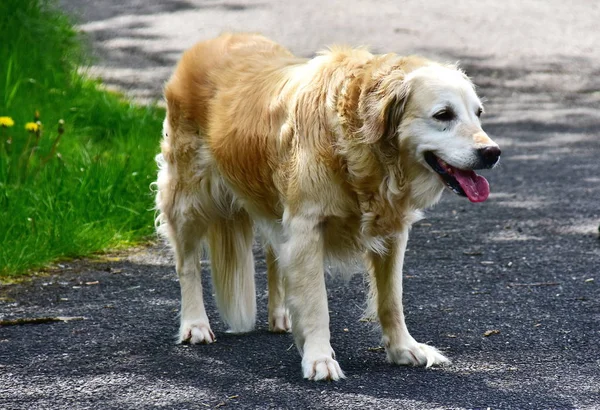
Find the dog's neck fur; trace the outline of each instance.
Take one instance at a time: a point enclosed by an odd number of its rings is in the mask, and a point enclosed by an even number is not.
[[[377,93],[377,88],[382,78],[392,73],[396,76],[404,76],[409,72],[431,62],[418,57],[401,57],[391,54],[375,56],[361,49],[333,49],[330,56],[341,65],[346,65],[348,75],[340,79],[332,74],[331,79],[338,82],[337,86],[328,88],[336,90],[334,97],[328,95],[328,101],[334,102],[330,108],[335,110],[336,124],[332,127],[336,132],[337,153],[341,158],[352,191],[356,197],[361,216],[361,233],[368,237],[377,237],[393,235],[408,228],[421,217],[420,210],[434,204],[439,200],[443,187],[439,180],[418,163],[403,146],[395,147],[383,146],[391,143],[382,138],[372,141],[372,136],[365,133],[383,133],[383,118],[377,118],[380,124],[373,123],[372,112],[367,112],[363,104],[369,93]],[[395,154],[390,158],[389,151]]]

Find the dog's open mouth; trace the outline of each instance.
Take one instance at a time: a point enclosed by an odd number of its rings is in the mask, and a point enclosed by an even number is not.
[[[466,196],[470,201],[475,203],[485,201],[488,197],[490,192],[488,180],[471,170],[465,170],[454,167],[441,159],[431,152],[425,152],[424,157],[431,168],[439,175],[447,186],[455,193],[462,196]]]

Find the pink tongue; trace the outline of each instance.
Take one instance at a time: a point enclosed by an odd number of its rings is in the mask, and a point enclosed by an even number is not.
[[[488,198],[490,191],[488,181],[483,177],[476,174],[475,172],[463,170],[457,168],[453,168],[453,175],[459,183],[470,201],[475,203],[484,201]]]

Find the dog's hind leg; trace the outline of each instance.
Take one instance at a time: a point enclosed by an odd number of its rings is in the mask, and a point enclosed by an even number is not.
[[[178,343],[189,342],[193,344],[200,343],[211,343],[215,341],[204,306],[201,276],[202,239],[208,227],[207,220],[199,215],[193,208],[191,198],[183,192],[175,193],[169,189],[173,186],[166,175],[163,179],[159,174],[157,202],[158,208],[161,212],[158,219],[159,224],[158,229],[159,233],[167,237],[174,251],[176,270],[180,281],[181,299],[180,328],[178,338]]]
[[[229,218],[219,218],[211,223],[207,235],[210,251],[213,287],[215,292],[217,306],[224,322],[228,324],[232,332],[237,333],[248,332],[254,328],[256,317],[256,302],[254,272],[254,262],[252,250],[253,238],[252,222],[249,216],[244,210],[239,210]]]
[[[178,224],[177,233],[173,242],[175,253],[176,265],[181,291],[181,315],[178,342],[202,343],[211,343],[215,341],[215,337],[210,327],[203,300],[203,291],[201,275],[202,238],[207,225],[196,220],[187,220]]]
[[[176,270],[179,278],[181,293],[181,309],[178,342],[203,343],[212,343],[215,339],[205,310],[201,277],[201,261],[203,246],[203,240],[215,207],[207,190],[211,185],[206,177],[193,174],[197,177],[190,182],[177,171],[184,170],[193,173],[192,167],[177,166],[176,158],[171,153],[170,140],[165,139],[163,146],[163,153],[156,157],[159,168],[157,183],[156,207],[159,212],[157,219],[157,232],[167,238],[174,251]]]
[[[372,297],[376,298],[370,303],[375,303],[383,334],[383,343],[386,349],[388,360],[393,363],[403,365],[423,366],[427,367],[446,364],[451,362],[433,346],[417,342],[410,334],[407,328],[403,311],[402,292],[402,272],[404,255],[408,238],[408,229],[395,238],[387,241],[388,252],[382,255],[369,250],[366,258],[370,276],[372,289]]]
[[[285,305],[285,292],[283,276],[278,263],[276,255],[271,245],[266,246],[266,255],[268,286],[268,314],[269,330],[273,332],[288,332],[291,328],[291,323],[288,312]]]

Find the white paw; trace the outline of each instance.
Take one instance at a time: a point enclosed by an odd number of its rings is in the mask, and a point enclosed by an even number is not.
[[[277,333],[283,333],[291,331],[291,321],[289,315],[285,309],[277,309],[269,315],[269,331]]]
[[[302,363],[303,377],[307,379],[316,381],[323,380],[331,380],[335,381],[346,377],[342,371],[337,361],[329,356],[322,356],[317,358],[309,357],[306,354],[303,358]]]
[[[388,361],[392,363],[400,365],[423,366],[428,368],[434,365],[446,365],[451,363],[449,359],[444,356],[439,350],[432,346],[417,342],[412,338],[406,343],[393,346],[389,346],[386,348]]]
[[[207,321],[201,320],[196,321],[182,321],[181,324],[179,334],[178,343],[184,343],[188,342],[191,344],[209,344],[215,342],[215,337]]]

